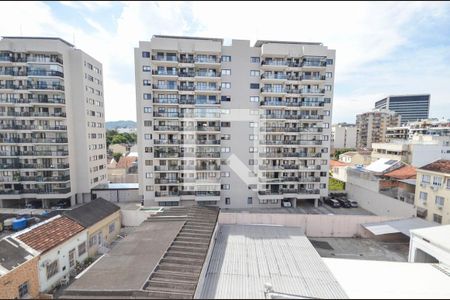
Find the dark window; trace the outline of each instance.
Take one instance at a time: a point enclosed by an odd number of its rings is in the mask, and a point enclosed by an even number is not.
[[[259,83],[250,83],[250,89],[259,89]]]
[[[231,101],[231,97],[229,96],[221,96],[221,101],[229,101],[227,102]]]
[[[28,294],[29,293],[28,290],[28,282],[26,282],[19,285],[19,297],[20,299],[25,298]]]
[[[226,205],[230,205],[230,198],[226,197],[228,198],[225,198],[225,203]]]
[[[227,56],[223,55],[222,58],[222,62],[231,62],[231,56]]]
[[[252,204],[252,197],[248,197],[247,202],[248,204]]]
[[[230,122],[221,122],[221,127],[230,127]]]
[[[145,93],[143,95],[144,100],[151,100],[151,94]]]
[[[260,61],[260,57],[251,57],[250,59],[252,63],[259,63]]]
[[[150,52],[146,51],[143,51],[142,53],[142,57],[147,58],[151,57],[150,56]]]
[[[327,59],[326,62],[327,65],[333,65],[333,59]]]
[[[150,72],[151,71],[151,67],[149,66],[143,66],[143,72]]]

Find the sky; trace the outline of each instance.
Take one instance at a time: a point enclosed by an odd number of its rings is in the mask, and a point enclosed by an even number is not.
[[[333,111],[333,122],[355,122],[356,114],[371,110],[375,102],[387,95],[424,93],[431,94],[430,117],[450,118],[450,31],[450,2],[233,2],[83,2],[54,1],[50,2],[0,2],[0,36],[46,36],[63,38],[103,63],[105,110],[106,121],[121,120],[136,120],[134,72],[134,48],[138,47],[139,41],[149,41],[154,34],[197,36],[223,38],[227,44],[233,39],[248,39],[253,44],[257,39],[319,42],[336,51],[336,66]]]

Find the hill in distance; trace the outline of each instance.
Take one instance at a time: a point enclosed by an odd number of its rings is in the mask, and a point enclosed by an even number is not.
[[[105,126],[107,130],[110,130],[120,128],[136,128],[136,122],[131,120],[121,120],[117,121],[109,121],[105,123]]]

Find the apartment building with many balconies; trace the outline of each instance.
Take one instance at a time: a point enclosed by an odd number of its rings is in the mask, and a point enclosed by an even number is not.
[[[411,140],[417,135],[447,136],[446,137],[450,136],[450,120],[444,119],[430,118],[432,119],[428,119],[414,122],[409,122],[399,127],[388,127],[386,131],[386,141],[403,140]]]
[[[381,110],[375,109],[376,110],[356,115],[357,141],[356,145],[358,149],[371,149],[373,143],[382,143],[386,141],[386,135],[387,127],[391,127],[400,126],[401,118],[399,115],[394,112],[388,110],[380,109]]]
[[[135,51],[138,135],[139,147],[139,174],[140,192],[146,205],[215,205],[225,208],[262,207],[278,207],[287,202],[294,206],[301,200],[309,199],[317,204],[317,199],[329,195],[327,191],[335,52],[318,43],[267,41],[257,41],[253,47],[248,40],[232,40],[231,45],[225,45],[222,39],[163,36],[154,36],[150,41],[141,41]]]
[[[48,208],[58,203],[74,204],[89,201],[91,188],[106,181],[106,157],[102,68],[101,63],[64,40],[57,38],[23,37],[3,37],[0,43],[0,207],[21,207],[28,206]]]

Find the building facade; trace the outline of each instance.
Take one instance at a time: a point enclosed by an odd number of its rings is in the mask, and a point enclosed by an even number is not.
[[[331,138],[331,146],[333,149],[348,148],[356,148],[357,130],[355,125],[353,124],[340,123],[332,125]]]
[[[436,161],[421,167],[417,169],[417,176],[415,200],[415,204],[417,207],[417,216],[436,223],[443,224],[450,224],[450,160],[438,160]]]
[[[106,156],[102,68],[101,63],[65,41],[57,38],[4,37],[0,42],[0,201],[0,207],[22,207],[28,205],[47,208],[58,202],[74,204],[90,200],[90,188],[106,181]]]
[[[398,114],[388,110],[373,110],[375,111],[368,112],[361,114],[357,115],[356,119],[357,137],[357,148],[360,149],[366,148],[371,149],[373,143],[381,143],[386,141],[386,131],[388,127],[400,126],[401,118]]]
[[[317,199],[327,195],[328,167],[329,158],[335,51],[331,50],[319,43],[259,41],[252,47],[249,40],[232,40],[231,45],[224,45],[223,40],[219,39],[161,36],[154,36],[150,42],[141,42],[135,50],[138,134],[139,146],[139,174],[140,192],[146,205],[217,205],[223,207],[280,207],[283,202],[288,201],[295,206],[298,200],[311,199],[317,203]]]
[[[417,121],[428,119],[429,115],[430,103],[430,94],[424,94],[422,95],[407,95],[389,96],[376,102],[375,105],[375,109],[385,109],[393,111],[400,115],[402,123]]]
[[[411,140],[417,135],[447,136],[450,136],[450,120],[446,119],[427,119],[420,121],[414,122],[410,122],[399,127],[388,127],[386,133],[386,141],[403,140]]]

